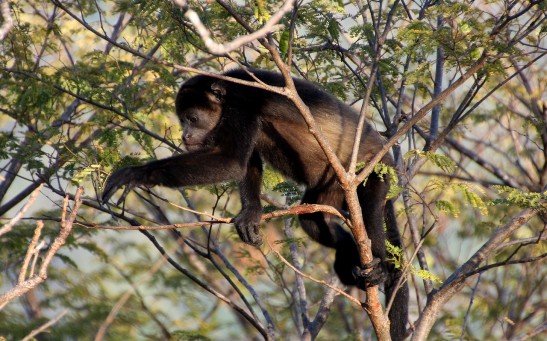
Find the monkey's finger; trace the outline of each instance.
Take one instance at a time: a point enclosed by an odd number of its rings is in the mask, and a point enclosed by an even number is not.
[[[134,184],[130,182],[131,183],[126,184],[124,190],[122,194],[116,203],[116,205],[120,205],[125,199],[129,193],[135,186]]]
[[[366,270],[374,269],[374,268],[381,263],[381,259],[379,258],[373,258],[373,260],[369,263],[366,264],[362,266],[361,265],[361,269]]]
[[[120,177],[117,175],[120,173],[114,173],[110,175],[105,184],[101,200],[101,204],[103,205],[107,203],[118,189],[124,185],[124,183],[120,183]]]

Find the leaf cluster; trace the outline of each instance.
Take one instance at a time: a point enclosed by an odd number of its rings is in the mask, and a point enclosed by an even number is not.
[[[547,191],[542,193],[536,192],[527,192],[508,186],[496,185],[492,186],[498,191],[498,194],[506,196],[503,198],[498,198],[493,200],[492,203],[494,205],[504,205],[515,206],[523,208],[530,208],[537,209],[543,211],[547,210]]]

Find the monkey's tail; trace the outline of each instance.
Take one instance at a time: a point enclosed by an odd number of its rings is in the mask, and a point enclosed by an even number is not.
[[[404,340],[406,333],[406,326],[408,318],[408,312],[409,290],[407,281],[403,280],[401,284],[397,286],[403,274],[401,268],[398,269],[390,263],[388,266],[389,273],[385,283],[386,307],[395,293],[395,295],[388,316],[391,323],[390,330],[391,337],[393,341]],[[393,201],[389,199],[386,203],[386,224],[387,228],[386,235],[386,239],[393,245],[402,249],[402,243],[401,236],[398,229]]]

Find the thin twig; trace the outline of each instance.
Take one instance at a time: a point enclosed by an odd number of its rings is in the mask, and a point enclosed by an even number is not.
[[[267,243],[270,249],[277,255],[280,260],[288,266],[299,275],[310,280],[323,285],[333,290],[349,299],[353,303],[362,308],[362,303],[358,300],[340,289],[322,280],[317,279],[311,276],[306,274],[299,270],[283,257],[278,251],[274,249],[270,242],[267,239]]]
[[[151,276],[157,272],[161,267],[162,265],[166,263],[166,258],[162,256],[158,259],[148,271],[135,283],[130,286],[120,297],[107,316],[101,325],[95,336],[94,340],[99,341],[103,340],[106,334],[107,329],[111,325],[115,318],[119,313],[121,309],[129,299],[135,292],[137,287],[142,284],[149,280]]]
[[[241,307],[207,283],[198,278],[185,268],[184,268],[173,259],[159,243],[155,237],[144,229],[142,232],[153,244],[156,248],[168,262],[173,267],[193,281],[198,285],[225,303],[237,312],[247,321],[266,339],[268,335],[266,330],[260,321],[255,319]]]
[[[511,341],[524,341],[535,336],[546,332],[547,330],[547,321],[545,321],[532,330],[524,334],[518,336],[511,339]]]
[[[0,229],[0,236],[9,232],[10,232],[13,227],[24,215],[27,211],[32,205],[33,204],[42,188],[43,188],[44,184],[42,183],[31,193],[27,202],[15,216],[5,225],[1,228]]]
[[[28,247],[20,273],[18,279],[18,284],[22,284],[26,277],[28,266],[32,257],[37,254],[40,250],[36,246],[40,238],[42,229],[44,225],[42,220],[38,220],[36,223],[37,227],[36,228],[32,239]],[[31,277],[34,273],[34,265],[31,272]],[[36,257],[33,258],[36,259]]]
[[[187,209],[188,211],[209,216],[212,220],[187,223],[164,225],[156,225],[152,226],[148,225],[130,226],[119,226],[76,223],[87,228],[96,229],[125,230],[164,230],[186,228],[196,227],[214,224],[226,224],[231,223],[232,218],[225,218],[205,213]],[[341,212],[331,206],[316,204],[301,204],[288,209],[275,211],[267,214],[263,214],[261,220],[263,221],[278,217],[290,215],[299,215],[320,212],[328,213],[342,219],[345,223],[349,225],[349,222]]]
[[[54,324],[56,323],[68,313],[68,310],[65,310],[56,317],[50,320],[38,328],[31,331],[28,335],[24,337],[21,341],[25,341],[36,340],[35,336],[45,331]]]

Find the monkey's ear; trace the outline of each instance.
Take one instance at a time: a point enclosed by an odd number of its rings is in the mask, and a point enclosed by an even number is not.
[[[226,84],[223,80],[219,80],[211,85],[211,90],[215,98],[218,102],[221,102],[226,94]]]

